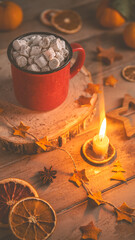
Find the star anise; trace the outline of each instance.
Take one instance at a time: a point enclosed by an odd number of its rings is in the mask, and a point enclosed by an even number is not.
[[[52,170],[52,165],[48,170],[45,166],[43,171],[39,171],[40,179],[41,179],[43,184],[45,184],[53,182],[53,179],[57,177],[55,176],[57,172],[56,170]]]

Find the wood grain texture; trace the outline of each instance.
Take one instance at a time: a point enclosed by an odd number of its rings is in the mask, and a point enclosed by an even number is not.
[[[114,240],[112,239],[119,240],[128,240],[126,239],[134,240],[135,228],[135,223],[130,224],[125,222],[126,221],[117,222],[115,213],[113,212],[113,208],[107,206],[107,205],[103,206],[99,206],[93,209],[86,200],[85,202],[68,210],[66,210],[57,214],[57,223],[56,228],[52,235],[49,239],[52,240],[76,240],[81,239],[81,235],[80,226],[87,225],[92,220],[96,226],[102,230],[102,232],[99,237],[100,240],[109,240],[107,239]],[[135,197],[135,192],[131,190],[135,188],[135,180],[131,180],[125,186],[125,184],[114,189],[102,195],[104,199],[108,201],[113,203],[117,208],[125,201],[131,208],[135,207],[134,199]],[[9,230],[0,229],[0,239],[3,240],[8,239],[13,240],[17,240]]]
[[[37,190],[40,197],[50,202],[56,211],[59,211],[66,208],[69,208],[73,205],[85,200],[87,196],[85,191],[82,187],[78,188],[72,183],[68,181],[74,170],[74,166],[72,161],[68,155],[62,151],[58,150],[54,150],[54,151],[32,156],[26,156],[18,161],[7,166],[3,166],[0,172],[1,172],[0,179],[7,177],[14,177],[21,178],[31,183]],[[80,153],[81,153],[81,148],[85,141],[91,138],[97,134],[97,130],[90,130],[90,132],[86,134],[83,134],[72,139],[72,141],[67,143],[64,149],[70,153],[73,157],[75,161],[77,169],[80,170],[86,168],[86,175],[89,179],[88,187],[93,191],[103,190],[119,182],[110,180],[112,174],[112,170],[114,162],[110,162],[104,165],[100,166],[92,165],[87,162]],[[108,119],[107,124],[107,135],[110,141],[116,149],[117,153],[117,160],[119,160],[122,166],[125,170],[124,177],[127,178],[133,176],[135,173],[135,166],[134,157],[135,153],[134,142],[134,138],[128,140],[124,130],[123,125],[112,121]],[[43,186],[39,178],[38,172],[44,168],[45,165],[48,169],[52,165],[55,170],[57,170],[57,176],[53,183],[49,186]]]
[[[13,136],[12,126],[18,126],[21,121],[26,125],[30,127],[30,133],[39,139],[47,136],[49,140],[53,141],[56,146],[59,146],[58,138],[61,137],[63,143],[69,140],[74,136],[84,130],[92,119],[94,114],[96,101],[97,101],[97,94],[91,96],[91,104],[87,107],[81,107],[75,102],[81,95],[88,96],[88,94],[84,91],[88,83],[92,81],[91,76],[87,69],[83,66],[81,70],[75,77],[70,80],[69,87],[68,95],[66,99],[60,106],[55,109],[51,111],[46,112],[42,112],[32,111],[21,106],[20,105],[15,98],[12,83],[12,77],[10,73],[10,68],[8,60],[6,55],[6,51],[2,50],[0,57],[0,106],[4,111],[0,115],[1,124],[0,127],[0,140],[1,148],[14,151],[14,152],[31,154],[37,152],[37,149],[34,138],[30,136],[23,138],[17,136]],[[72,63],[73,65],[74,60],[73,58]]]
[[[58,150],[31,156],[26,155],[21,156],[14,153],[8,154],[8,152],[1,151],[0,156],[0,179],[8,177],[19,177],[31,183],[37,190],[40,197],[48,201],[57,212],[57,228],[49,240],[76,240],[81,239],[81,233],[78,227],[88,224],[92,219],[96,226],[103,230],[98,240],[134,240],[135,232],[135,223],[131,224],[124,222],[117,223],[115,214],[107,207],[89,208],[86,200],[87,196],[85,191],[82,187],[78,188],[72,183],[68,181],[69,177],[73,174],[74,166],[69,156],[65,152]],[[62,35],[70,42],[77,41],[83,46],[86,52],[86,57],[85,66],[91,72],[94,83],[100,83],[103,78],[113,74],[118,81],[116,87],[112,88],[108,86],[104,87],[105,103],[107,112],[122,106],[122,100],[125,94],[129,94],[135,98],[135,84],[125,81],[121,75],[121,71],[125,66],[134,64],[134,51],[126,47],[122,38],[122,33],[125,26],[112,30],[106,30],[98,26],[95,17],[95,11],[98,1],[84,1],[84,4],[77,0],[70,5],[71,1],[64,1],[58,0],[54,3],[59,7],[62,1],[61,7],[65,6],[78,11],[81,15],[83,19],[83,26],[80,32],[72,35]],[[86,168],[86,174],[89,179],[88,187],[94,192],[98,190],[105,192],[102,197],[112,202],[119,207],[125,201],[130,207],[135,208],[134,198],[135,200],[135,180],[125,183],[116,188],[118,181],[110,179],[114,162],[99,166],[89,164],[83,157],[81,150],[83,144],[89,139],[99,133],[99,121],[98,117],[100,111],[97,111],[97,115],[89,125],[88,129],[64,145],[64,149],[70,152],[74,159],[78,170]],[[123,174],[125,178],[134,177],[135,173],[135,138],[128,139],[126,135],[125,130],[121,122],[107,118],[107,135],[110,141],[116,149],[117,153],[117,160],[119,160],[122,166],[127,171]],[[52,0],[46,3],[42,0],[38,2],[33,0],[33,7],[30,1],[23,0],[23,2],[19,0],[20,5],[24,3],[24,9],[26,12],[26,19],[20,27],[11,33],[0,33],[0,46],[6,48],[9,42],[15,37],[25,32],[32,31],[55,31],[40,23],[38,18],[44,3],[46,7],[53,6]],[[114,45],[116,50],[123,55],[123,59],[118,62],[114,62],[111,66],[101,65],[96,59],[96,48],[99,44],[106,49]],[[57,177],[51,185],[47,186],[42,185],[38,177],[38,171],[43,170],[44,165],[48,168],[52,165],[57,172]],[[0,240],[16,240],[11,233],[4,230],[0,230]],[[115,189],[109,191],[112,186]],[[37,4],[41,6],[36,9]],[[31,13],[28,17],[30,8]]]
[[[63,213],[58,215],[58,223],[56,229],[54,233],[51,237],[50,239],[59,240],[57,239],[70,240],[76,240],[81,239],[81,233],[79,229],[80,225],[81,226],[87,225],[90,221],[93,221],[96,226],[102,230],[102,232],[99,237],[98,239],[103,240],[113,239],[118,240],[128,240],[126,239],[134,240],[135,228],[134,229],[135,224],[129,224],[124,221],[120,222],[116,222],[116,216],[112,208],[106,206],[102,206],[94,208],[91,207],[88,203],[89,202],[85,202],[85,203],[81,205],[64,212]],[[135,204],[134,203],[135,192],[131,191],[135,186],[135,182],[134,180],[130,182],[129,182],[125,185],[116,188],[116,189],[104,194],[103,193],[103,198],[108,201],[112,202],[114,205],[118,207],[125,201],[129,206],[134,208]]]

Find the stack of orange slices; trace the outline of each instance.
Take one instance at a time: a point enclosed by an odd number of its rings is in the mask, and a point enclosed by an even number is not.
[[[55,228],[56,224],[56,216],[55,212],[49,203],[39,198],[36,190],[27,182],[23,180],[15,178],[8,178],[0,181],[0,193],[1,191],[0,200],[0,227],[6,227],[10,226],[13,233],[18,239],[29,240],[34,240],[32,239],[41,240],[45,240],[51,235]]]
[[[62,10],[50,9],[43,11],[40,16],[41,22],[48,26],[52,26],[56,28],[58,30],[64,33],[70,34],[78,32],[81,29],[82,25],[82,21],[80,16],[76,11],[70,10]]]

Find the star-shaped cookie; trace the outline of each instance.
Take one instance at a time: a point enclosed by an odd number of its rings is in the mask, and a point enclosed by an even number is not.
[[[80,229],[82,233],[82,239],[87,239],[96,240],[98,239],[98,235],[101,233],[101,229],[97,228],[94,224],[92,220],[88,225],[84,226],[81,226]]]
[[[135,136],[135,126],[131,126],[130,121],[128,118],[129,115],[134,114],[135,114],[135,98],[134,98],[131,96],[127,94],[124,97],[123,103],[122,107],[116,109],[111,111],[108,114],[107,112],[107,117],[108,117],[119,120],[123,122],[126,133],[127,136],[130,137]],[[128,109],[131,103],[133,107],[132,106],[133,110],[132,111]]]
[[[100,46],[98,47],[97,48],[97,60],[101,60],[102,61],[106,64],[109,65],[113,63],[113,62],[117,60],[121,60],[122,59],[122,55],[121,54],[116,52],[115,49],[115,47],[112,47],[108,49],[105,49]]]

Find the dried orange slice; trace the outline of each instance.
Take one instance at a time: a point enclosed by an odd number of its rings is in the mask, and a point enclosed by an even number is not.
[[[82,21],[80,16],[77,12],[70,10],[64,10],[60,12],[59,12],[52,16],[51,21],[53,26],[58,30],[65,33],[71,34],[77,32],[81,29],[82,25]]]
[[[127,80],[133,82],[135,82],[135,66],[126,66],[122,71],[122,76]]]
[[[17,238],[25,240],[44,240],[48,238],[52,233],[54,231],[56,224],[56,216],[55,212],[48,202],[45,201],[41,199],[32,197],[33,198],[26,198],[21,200],[14,205],[10,213],[9,217],[9,221],[11,229],[13,233]]]
[[[44,11],[43,11],[40,16],[40,18],[41,22],[48,26],[52,26],[51,20],[52,16],[61,11],[62,10],[54,9],[48,9]]]
[[[9,179],[4,179],[0,181],[0,227],[8,227],[9,221],[9,213],[14,204],[20,200],[21,199],[32,196],[38,197],[38,195],[35,189],[27,182],[23,180],[15,178],[7,178]]]

